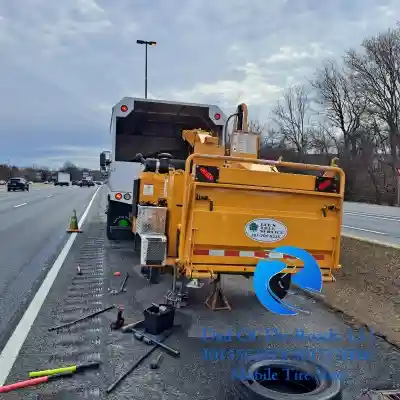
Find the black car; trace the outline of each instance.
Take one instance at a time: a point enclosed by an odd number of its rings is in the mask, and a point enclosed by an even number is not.
[[[29,183],[26,179],[22,178],[12,178],[8,180],[7,185],[7,190],[10,191],[17,191],[15,190],[24,191],[29,191]]]
[[[94,182],[90,180],[84,179],[80,182],[80,187],[85,187],[83,186],[91,187],[95,186]]]

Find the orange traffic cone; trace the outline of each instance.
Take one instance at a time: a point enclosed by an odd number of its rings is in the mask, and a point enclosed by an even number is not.
[[[73,210],[73,214],[70,219],[70,226],[67,232],[72,233],[81,233],[82,231],[78,226],[78,222],[76,214],[76,210]]]

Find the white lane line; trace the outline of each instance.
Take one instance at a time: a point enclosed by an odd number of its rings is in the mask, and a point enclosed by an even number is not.
[[[12,207],[16,208],[29,204],[26,202],[24,203],[23,203],[16,205],[15,205]]]
[[[387,235],[389,234],[377,231],[361,228],[355,227],[344,225],[341,226],[344,228],[345,228],[349,229],[362,231],[377,234],[383,235]]]
[[[380,216],[376,215],[366,214],[355,212],[344,212],[345,215],[352,215],[357,216],[370,218],[375,219],[389,220],[391,221],[400,222],[400,218],[395,216]]]
[[[67,242],[61,251],[58,257],[52,266],[42,284],[29,305],[19,323],[2,351],[0,355],[0,386],[4,385],[5,382],[14,364],[30,330],[59,272],[75,240],[77,233],[71,233]],[[81,228],[85,220],[97,194],[100,188],[98,188],[92,197],[81,218],[78,224]]]

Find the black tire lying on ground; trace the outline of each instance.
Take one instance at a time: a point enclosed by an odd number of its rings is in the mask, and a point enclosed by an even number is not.
[[[319,364],[309,361],[287,360],[261,360],[244,367],[242,371],[244,376],[240,374],[238,379],[234,379],[234,384],[235,400],[326,400],[342,400],[342,392],[340,380],[325,367]]]

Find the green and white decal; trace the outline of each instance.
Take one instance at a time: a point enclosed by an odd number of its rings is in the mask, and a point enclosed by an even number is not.
[[[258,242],[271,243],[280,241],[287,236],[288,230],[286,226],[281,222],[276,220],[270,219],[255,219],[248,222],[245,227],[245,232],[246,236],[253,240]]]

